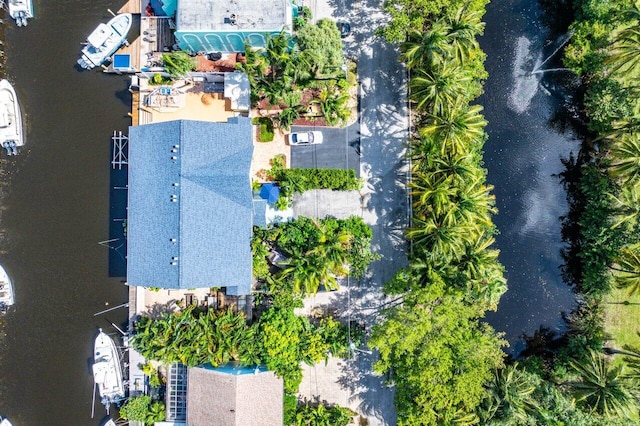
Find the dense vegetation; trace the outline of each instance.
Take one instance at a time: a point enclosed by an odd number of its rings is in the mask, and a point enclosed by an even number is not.
[[[271,116],[281,129],[288,130],[295,120],[302,118],[313,120],[321,117],[327,125],[334,126],[346,123],[351,114],[349,89],[355,85],[355,76],[344,68],[349,65],[344,57],[340,33],[334,21],[327,19],[319,19],[316,24],[309,23],[310,13],[306,8],[306,13],[296,21],[296,35],[292,36],[283,31],[275,36],[268,36],[265,49],[256,49],[248,44],[245,45],[245,62],[237,64],[238,68],[248,75],[251,86],[251,98],[254,105],[258,107],[260,114]]]
[[[481,91],[484,55],[474,39],[481,33],[485,1],[424,1],[387,0],[384,5],[392,20],[380,32],[390,41],[400,43],[401,57],[409,71],[409,97],[415,109],[415,125],[411,137],[413,220],[407,236],[410,242],[410,266],[385,286],[386,292],[402,301],[386,313],[386,321],[375,327],[369,343],[381,352],[375,369],[389,374],[396,387],[396,404],[399,424],[568,425],[636,424],[638,420],[638,348],[626,348],[624,362],[613,363],[603,351],[604,338],[602,300],[612,286],[628,289],[630,295],[640,290],[640,246],[637,215],[640,198],[640,156],[638,84],[640,53],[639,4],[624,0],[605,2],[575,0],[577,21],[572,25],[573,37],[566,50],[565,64],[582,77],[586,92],[584,97],[585,127],[591,133],[580,155],[567,160],[567,172],[563,174],[572,207],[562,230],[570,244],[566,252],[565,274],[580,296],[578,307],[566,317],[570,329],[562,339],[543,329],[529,340],[529,347],[521,363],[503,363],[502,339],[479,320],[487,309],[494,309],[506,288],[496,250],[492,249],[494,228],[490,220],[495,209],[480,161],[485,137],[481,107],[468,105]],[[623,352],[609,348],[608,354]]]
[[[254,273],[259,280],[259,290],[256,294],[255,317],[248,320],[243,314],[230,309],[216,310],[191,306],[178,312],[164,314],[160,319],[142,315],[135,324],[132,345],[145,359],[158,361],[165,365],[176,363],[192,366],[210,363],[215,367],[231,361],[246,366],[263,365],[283,378],[285,393],[285,412],[286,424],[336,425],[349,423],[352,412],[338,406],[327,406],[320,404],[296,403],[296,394],[302,378],[301,362],[311,366],[332,356],[349,357],[350,343],[360,344],[362,329],[355,324],[346,325],[330,316],[312,318],[296,315],[293,310],[302,307],[302,296],[317,292],[320,286],[329,289],[337,288],[337,277],[348,273],[359,277],[375,257],[370,250],[371,230],[359,217],[343,220],[330,218],[319,220],[304,218],[272,226],[267,229],[255,228],[252,246],[254,257]],[[275,249],[289,257],[281,269],[268,266],[267,255]],[[145,411],[137,407],[144,403],[133,400],[129,403],[131,412]]]
[[[385,286],[385,292],[402,301],[386,312],[386,320],[374,328],[369,344],[381,353],[375,368],[379,373],[388,373],[396,388],[395,399],[399,425],[471,424],[480,422],[479,408],[489,396],[487,386],[497,369],[503,367],[502,337],[480,320],[487,309],[496,309],[500,296],[507,290],[502,267],[497,260],[498,251],[492,248],[495,228],[490,217],[495,211],[492,188],[485,184],[486,172],[482,165],[482,147],[486,138],[481,106],[469,104],[483,91],[481,84],[486,75],[483,66],[484,56],[475,38],[483,32],[482,16],[485,2],[426,2],[386,2],[386,7],[392,17],[390,24],[382,32],[391,41],[401,41],[401,57],[410,72],[409,97],[414,107],[415,128],[411,129],[410,150],[412,161],[412,179],[410,186],[413,203],[413,219],[407,234],[410,243],[410,265]]]
[[[359,216],[346,219],[336,219],[332,218],[316,219],[301,217],[294,221],[271,225],[266,229],[254,228],[252,247],[254,259],[254,276],[263,281],[272,276],[266,258],[274,250],[287,258],[278,265],[282,269],[276,273],[277,277],[287,279],[292,284],[294,291],[303,295],[315,294],[321,286],[331,291],[338,288],[337,278],[348,275],[357,279],[363,275],[368,264],[378,257],[371,252],[372,231]]]

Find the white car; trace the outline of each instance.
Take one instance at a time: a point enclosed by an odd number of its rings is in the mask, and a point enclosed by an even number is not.
[[[318,131],[311,131],[307,132],[301,132],[291,133],[289,136],[289,145],[304,145],[321,144],[323,141],[323,136],[322,132]]]

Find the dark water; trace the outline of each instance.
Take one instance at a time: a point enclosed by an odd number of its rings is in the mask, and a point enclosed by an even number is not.
[[[98,425],[105,411],[97,402],[95,419],[90,419],[93,383],[89,368],[94,337],[99,326],[113,332],[110,322],[121,323],[126,320],[126,311],[122,309],[94,318],[93,313],[126,302],[127,291],[118,278],[108,277],[108,249],[97,243],[109,239],[110,137],[113,130],[126,130],[129,123],[127,82],[125,78],[105,75],[98,71],[80,73],[74,67],[82,42],[98,23],[110,17],[107,8],[117,11],[122,2],[101,0],[35,0],[36,17],[27,28],[17,28],[10,22],[5,30],[6,77],[14,83],[25,115],[27,145],[18,157],[1,156],[0,217],[0,260],[13,278],[17,302],[1,326],[4,336],[0,341],[0,415],[8,416],[14,425]]]
[[[554,330],[562,330],[561,311],[571,311],[573,299],[570,289],[563,283],[560,272],[562,243],[560,216],[567,212],[565,193],[556,175],[563,170],[560,160],[579,148],[579,143],[570,132],[562,132],[551,123],[557,114],[563,114],[566,95],[559,85],[563,73],[530,74],[562,41],[562,37],[552,34],[541,20],[541,13],[536,0],[502,0],[493,2],[487,7],[485,36],[479,41],[488,56],[486,66],[490,75],[480,102],[485,108],[489,138],[485,146],[485,164],[489,171],[488,181],[495,186],[496,202],[500,213],[493,219],[501,233],[496,237],[498,247],[501,251],[500,260],[505,266],[509,290],[502,299],[497,313],[487,315],[489,322],[499,331],[503,331],[511,345],[510,352],[516,354],[525,348],[520,336],[524,333],[531,335],[542,325]],[[549,61],[543,68],[558,67],[557,61]]]

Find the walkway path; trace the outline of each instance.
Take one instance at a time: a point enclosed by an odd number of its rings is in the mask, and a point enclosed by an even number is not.
[[[380,310],[384,303],[382,284],[391,278],[396,270],[406,264],[406,250],[403,232],[407,224],[408,210],[405,185],[408,168],[404,159],[408,124],[405,93],[405,73],[397,58],[397,50],[373,35],[373,31],[385,23],[380,9],[382,2],[374,0],[365,2],[326,0],[314,0],[310,5],[314,19],[330,16],[334,19],[347,20],[351,23],[352,33],[345,41],[348,56],[357,60],[361,105],[361,177],[366,180],[362,195],[360,213],[373,230],[373,250],[381,255],[381,260],[373,263],[366,277],[358,282],[350,281],[338,292],[320,294],[308,302],[308,309],[319,304],[365,323],[368,331],[379,318]],[[392,388],[385,386],[383,378],[372,373],[372,364],[376,355],[366,353],[367,347],[360,347],[349,361],[333,359],[328,363],[305,368],[300,392],[302,397],[324,400],[352,408],[369,419],[369,425],[394,425],[396,421]]]

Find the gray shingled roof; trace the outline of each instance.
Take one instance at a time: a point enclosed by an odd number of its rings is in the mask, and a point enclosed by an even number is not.
[[[187,425],[192,426],[210,426],[214,425],[235,426],[271,426],[283,424],[283,380],[276,377],[273,372],[260,369],[254,371],[240,368],[226,367],[215,369],[210,366],[204,367],[197,367],[188,369],[187,400]]]
[[[235,116],[224,123],[203,122],[184,120],[143,125],[129,128],[129,181],[127,279],[130,285],[166,288],[199,288],[216,286],[227,287],[228,294],[250,294],[252,278],[252,261],[250,243],[252,230],[253,210],[249,172],[253,150],[250,119]]]

